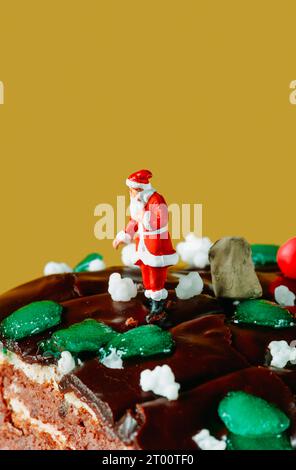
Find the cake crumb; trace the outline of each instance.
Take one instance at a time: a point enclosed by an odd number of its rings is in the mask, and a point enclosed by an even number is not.
[[[134,319],[133,317],[129,317],[125,322],[125,325],[129,327],[137,327],[138,325],[138,320]]]

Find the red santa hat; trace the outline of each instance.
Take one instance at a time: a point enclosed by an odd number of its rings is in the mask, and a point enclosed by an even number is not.
[[[149,179],[152,177],[152,173],[148,170],[144,169],[138,171],[131,174],[126,181],[127,186],[131,188],[136,189],[140,188],[146,190],[151,189],[152,187],[151,183],[149,183]]]

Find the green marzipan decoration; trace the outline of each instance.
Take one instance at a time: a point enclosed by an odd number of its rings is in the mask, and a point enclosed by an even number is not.
[[[261,326],[266,326],[274,328],[284,328],[294,326],[294,322],[293,318],[289,312],[285,309],[264,300],[246,300],[242,301],[237,305],[234,320],[239,323],[254,324]]]
[[[74,324],[67,328],[55,331],[49,339],[39,344],[40,347],[44,355],[58,355],[57,353],[64,351],[68,351],[74,354],[78,354],[82,352],[96,352],[109,341],[118,335],[112,328],[105,324],[92,319],[87,319],[79,323]]]
[[[172,352],[174,346],[174,342],[170,333],[161,329],[156,325],[145,325],[135,328],[124,333],[118,333],[108,326],[101,322],[91,319],[87,319],[82,322],[70,326],[70,327],[54,332],[50,338],[38,344],[45,357],[51,355],[58,357],[62,351],[68,351],[75,355],[84,352],[93,352],[97,354],[101,360],[111,353],[113,348],[125,359],[136,357],[147,357],[160,354],[168,354]]]
[[[134,357],[146,357],[161,354],[168,354],[172,352],[174,347],[174,342],[170,333],[170,332],[163,330],[157,325],[143,325],[116,336],[110,340],[104,349],[100,351],[101,359],[110,354],[112,347],[120,354],[122,358],[126,359]]]
[[[278,245],[255,244],[251,244],[252,254],[252,258],[255,265],[256,266],[262,266],[270,264],[276,264],[277,262],[277,254],[279,247]]]
[[[97,253],[92,253],[87,256],[79,263],[78,263],[74,269],[74,272],[81,273],[79,272],[84,272],[88,271],[89,266],[90,262],[91,262],[98,259],[101,260],[103,260],[103,256]]]
[[[218,412],[219,416],[229,431],[236,435],[248,437],[259,437],[277,435],[287,430],[290,424],[289,418],[276,406],[259,397],[247,393],[243,391],[235,391],[227,394],[225,398],[220,403],[218,407]]]
[[[29,304],[15,311],[3,320],[0,325],[0,333],[6,338],[14,340],[20,340],[26,337],[34,335],[47,330],[57,325],[61,322],[61,316],[63,309],[61,305],[53,301],[37,301]]]
[[[227,450],[293,450],[288,435],[284,433],[276,435],[260,437],[250,437],[240,436],[230,433],[227,438]]]

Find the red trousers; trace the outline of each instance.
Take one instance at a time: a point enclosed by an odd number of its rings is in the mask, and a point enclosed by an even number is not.
[[[164,288],[167,276],[168,267],[152,267],[139,262],[141,270],[144,288],[147,290],[158,291]]]

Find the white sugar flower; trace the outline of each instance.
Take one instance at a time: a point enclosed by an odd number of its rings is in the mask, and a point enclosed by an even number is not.
[[[61,376],[65,375],[71,372],[76,366],[75,361],[72,355],[69,351],[63,351],[59,360],[58,361],[58,371]]]
[[[137,295],[137,287],[133,280],[129,278],[121,278],[120,273],[114,273],[110,275],[109,280],[108,291],[114,301],[129,301]]]
[[[91,261],[90,260],[87,271],[91,272],[100,271],[104,270],[106,267],[105,262],[101,259],[95,259]]]
[[[115,348],[111,348],[111,350],[110,354],[101,360],[101,362],[105,367],[113,369],[123,369],[123,363],[120,352],[117,352]]]
[[[171,368],[167,365],[160,366],[156,366],[153,370],[146,369],[141,372],[140,381],[140,386],[144,392],[151,391],[157,395],[165,397],[169,400],[176,400],[178,397],[180,386],[180,384],[176,383],[174,374]]]
[[[121,255],[121,259],[123,264],[126,266],[134,268],[140,268],[138,266],[134,264],[137,259],[136,245],[135,243],[131,243],[127,245],[126,245],[122,248]]]
[[[273,341],[269,343],[268,348],[270,351],[272,357],[271,366],[279,368],[284,368],[289,361],[292,365],[296,363],[296,349],[294,340],[290,345],[284,340],[279,341]]]
[[[202,429],[201,431],[192,437],[192,438],[201,450],[225,450],[226,448],[226,441],[222,439],[223,440],[219,440],[212,436],[207,429]]]
[[[197,237],[194,233],[190,233],[185,237],[185,241],[178,243],[176,248],[177,252],[180,256],[183,262],[187,263],[191,266],[201,269],[203,269],[210,264],[209,261],[209,251],[212,245],[212,243],[209,238],[205,237]]]
[[[44,270],[44,275],[46,276],[54,274],[61,274],[68,273],[72,272],[72,270],[66,263],[60,262],[49,262],[45,265]]]
[[[277,303],[282,306],[294,306],[296,297],[294,293],[289,290],[289,288],[283,285],[277,286],[274,292],[274,296]]]
[[[198,272],[190,272],[188,275],[180,276],[178,285],[175,290],[176,294],[179,299],[189,299],[202,293],[204,284],[202,279]]]

